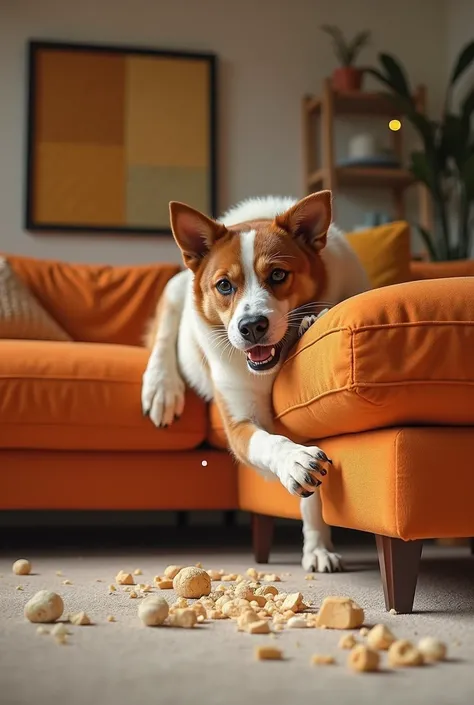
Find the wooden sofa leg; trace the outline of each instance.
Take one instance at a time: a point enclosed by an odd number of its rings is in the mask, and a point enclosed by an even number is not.
[[[253,550],[256,563],[268,563],[273,539],[274,519],[273,517],[265,515],[253,513],[252,516],[252,534]]]
[[[412,613],[421,556],[423,543],[421,540],[411,541],[405,541],[376,534],[376,543],[387,611],[393,609],[400,613]]]

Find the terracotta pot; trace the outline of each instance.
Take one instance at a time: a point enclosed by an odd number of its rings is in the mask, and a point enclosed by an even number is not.
[[[358,91],[361,89],[363,74],[361,70],[352,66],[343,66],[345,67],[340,67],[334,70],[332,77],[333,90],[341,92],[348,91]]]

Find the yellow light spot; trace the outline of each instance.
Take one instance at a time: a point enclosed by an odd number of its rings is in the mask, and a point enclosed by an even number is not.
[[[393,131],[397,131],[401,129],[401,122],[397,119],[391,119],[389,123],[389,129]]]
[[[205,467],[209,464],[208,463],[207,460],[203,460],[201,463],[202,466]]]

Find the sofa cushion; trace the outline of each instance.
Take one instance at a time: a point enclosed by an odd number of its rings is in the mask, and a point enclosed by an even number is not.
[[[166,429],[156,429],[148,418],[143,418],[141,410],[141,380],[147,359],[147,350],[138,347],[67,342],[25,341],[0,341],[0,448],[75,450],[136,450],[140,451],[189,449],[197,447],[204,440],[206,431],[206,412],[204,403],[192,392],[187,393],[185,409],[181,419]]]
[[[169,279],[180,270],[178,265],[158,263],[144,266],[115,266],[88,264],[78,264],[9,255],[4,255],[14,270],[42,305],[75,341],[132,345],[142,345],[146,325],[153,314],[164,287]]]
[[[309,440],[397,425],[474,425],[474,318],[472,302],[474,298],[474,278],[467,277],[411,282],[366,292],[341,303],[319,319],[300,340],[292,355],[286,360],[274,386],[273,400],[277,419],[291,432],[303,434]]]

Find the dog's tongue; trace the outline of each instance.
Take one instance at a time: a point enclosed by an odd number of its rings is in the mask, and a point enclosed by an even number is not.
[[[267,359],[270,355],[272,346],[256,346],[246,353],[250,360],[254,362],[260,362]]]

